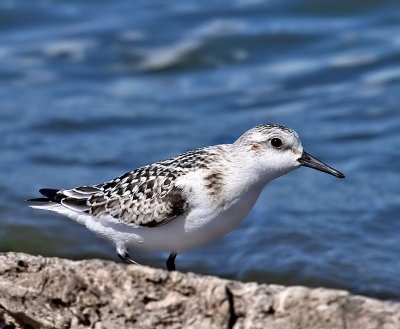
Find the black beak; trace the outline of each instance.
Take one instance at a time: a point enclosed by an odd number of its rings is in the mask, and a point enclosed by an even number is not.
[[[332,175],[339,178],[345,178],[345,176],[340,172],[336,170],[324,163],[309,155],[307,152],[303,151],[302,156],[298,159],[299,163],[303,166],[312,168]]]

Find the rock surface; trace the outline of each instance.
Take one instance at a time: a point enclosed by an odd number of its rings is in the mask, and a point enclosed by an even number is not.
[[[138,266],[118,264],[112,262],[97,260],[73,261],[63,259],[38,257],[17,253],[0,254],[0,328],[218,328],[311,329],[400,329],[400,303],[381,301],[359,296],[355,296],[343,291],[319,288],[291,287],[234,282],[213,277],[175,272],[171,273],[161,270]]]

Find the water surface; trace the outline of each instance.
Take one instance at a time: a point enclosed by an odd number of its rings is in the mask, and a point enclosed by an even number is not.
[[[268,122],[285,124],[298,131],[308,152],[344,172],[348,178],[341,180],[303,167],[270,184],[265,190],[253,210],[235,231],[211,244],[179,255],[177,261],[179,269],[250,281],[345,288],[357,293],[384,298],[400,299],[400,196],[399,191],[400,129],[400,5],[398,1],[363,1],[331,2],[286,0],[277,2],[257,0],[220,1],[182,1],[166,2],[130,1],[45,1],[25,2],[10,0],[0,2],[0,193],[0,249],[76,259],[98,257],[116,260],[113,246],[70,220],[28,208],[23,200],[37,194],[40,187],[66,187],[103,182],[138,166],[166,158],[199,146],[231,142],[253,125]],[[164,267],[165,254],[132,252],[140,263]]]

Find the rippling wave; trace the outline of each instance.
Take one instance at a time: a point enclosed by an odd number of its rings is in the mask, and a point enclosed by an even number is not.
[[[265,122],[279,122],[298,130],[306,150],[343,171],[348,179],[340,182],[306,169],[301,169],[269,185],[253,210],[235,231],[214,243],[179,256],[182,269],[256,281],[346,288],[355,292],[385,298],[400,299],[399,216],[400,82],[399,2],[394,0],[376,1],[321,2],[316,0],[275,2],[258,0],[165,2],[129,1],[46,1],[26,2],[9,0],[0,2],[0,130],[1,134],[0,191],[0,249],[74,258],[98,257],[115,259],[113,248],[77,224],[49,214],[30,211],[24,202],[42,186],[63,187],[102,182],[140,165],[166,158],[189,149],[205,145],[230,142],[251,126]],[[158,254],[140,254],[134,256],[144,263],[163,267],[163,258]]]

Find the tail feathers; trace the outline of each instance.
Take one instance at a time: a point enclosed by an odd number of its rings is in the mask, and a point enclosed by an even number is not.
[[[29,205],[29,207],[36,209],[46,210],[53,211],[60,213],[62,212],[60,210],[64,208],[60,204],[49,201],[48,202],[35,204]]]

